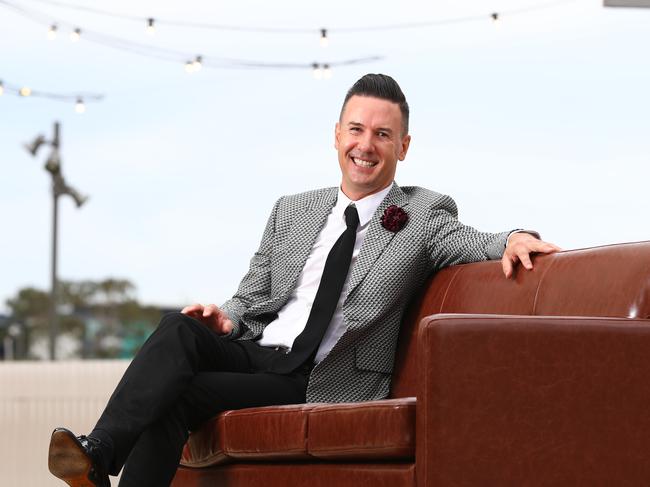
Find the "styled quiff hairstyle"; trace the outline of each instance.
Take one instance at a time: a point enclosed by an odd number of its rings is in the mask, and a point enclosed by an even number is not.
[[[373,97],[389,101],[398,104],[402,117],[402,127],[403,135],[408,134],[409,120],[409,107],[405,97],[399,85],[392,77],[382,74],[366,74],[355,83],[348,91],[346,95],[341,109],[340,118],[341,119],[348,100],[353,96],[360,96]]]

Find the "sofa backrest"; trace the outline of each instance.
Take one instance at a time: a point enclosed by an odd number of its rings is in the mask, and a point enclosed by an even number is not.
[[[500,261],[483,262],[449,267],[439,272],[430,279],[420,295],[411,304],[403,322],[397,352],[390,397],[407,397],[416,395],[416,353],[417,325],[426,316],[441,313],[622,317],[627,318],[650,318],[650,241],[568,251],[535,257],[533,271],[526,271],[519,267],[513,280],[504,279]]]

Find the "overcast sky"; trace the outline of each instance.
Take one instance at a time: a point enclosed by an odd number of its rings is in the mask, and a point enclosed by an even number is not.
[[[411,106],[411,149],[396,173],[399,185],[419,185],[452,195],[458,203],[461,221],[493,232],[520,227],[537,229],[545,238],[567,249],[649,239],[650,87],[650,9],[612,9],[590,0],[547,2],[549,8],[506,16],[493,25],[488,14],[543,4],[531,1],[298,1],[177,2],[84,0],[83,5],[138,16],[245,26],[307,28],[314,33],[282,34],[201,30],[159,25],[154,36],[146,35],[143,24],[47,5],[36,0],[20,0],[20,5],[99,33],[203,56],[252,59],[267,62],[312,63],[383,55],[380,61],[334,69],[332,79],[316,81],[309,70],[204,69],[191,75],[184,72],[182,62],[167,62],[96,45],[84,39],[71,44],[68,29],[60,27],[57,41],[47,41],[47,24],[34,22],[0,5],[0,78],[4,83],[57,93],[96,92],[106,95],[102,103],[88,103],[85,115],[75,114],[73,104],[6,94],[0,98],[0,306],[22,286],[49,288],[51,211],[49,176],[43,169],[47,148],[33,158],[20,146],[40,133],[50,136],[54,120],[61,121],[63,172],[68,182],[91,199],[78,211],[69,197],[61,198],[59,270],[61,279],[127,278],[137,284],[137,297],[145,303],[175,306],[197,301],[221,303],[233,293],[257,245],[273,202],[281,195],[340,183],[332,133],[345,91],[365,72],[387,72],[399,81]],[[484,19],[423,28],[337,33],[335,29],[451,19],[483,15]],[[329,47],[320,48],[317,32],[322,26],[331,29]]]

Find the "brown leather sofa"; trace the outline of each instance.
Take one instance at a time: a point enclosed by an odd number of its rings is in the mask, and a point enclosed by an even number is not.
[[[189,437],[173,486],[303,486],[314,487],[337,486],[650,486],[650,241],[571,251],[536,258],[533,272],[518,271],[514,281],[503,278],[499,261],[449,267],[433,277],[405,319],[396,358],[391,397],[383,401],[337,404],[313,404],[258,408],[224,412]]]

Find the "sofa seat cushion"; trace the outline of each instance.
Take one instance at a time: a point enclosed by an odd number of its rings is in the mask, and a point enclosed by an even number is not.
[[[225,417],[229,412],[225,412],[212,419],[207,422],[199,429],[191,433],[187,442],[184,447],[180,461],[181,465],[196,467],[205,467],[228,462],[228,458],[225,454],[223,445],[224,431],[223,425]]]
[[[183,453],[181,465],[193,467],[202,467],[235,461],[304,460],[322,459],[327,460],[400,460],[414,457],[415,421],[415,398],[398,398],[386,400],[355,403],[325,404],[308,404],[251,408],[222,413],[191,434]]]
[[[297,405],[272,406],[225,411],[206,423],[199,429],[191,433],[182,455],[181,464],[185,466],[202,467],[232,462],[237,459],[272,460],[308,459],[307,445],[308,411],[318,404],[299,404]]]
[[[309,413],[309,427],[308,450],[310,456],[330,460],[384,460],[413,459],[415,448],[415,416],[416,398],[410,397],[368,402],[331,404],[315,406]]]
[[[309,459],[307,448],[308,424],[309,412],[318,404],[302,404],[296,405],[278,406],[251,408],[228,412],[225,416],[222,433],[224,437],[223,446],[225,454],[229,457],[235,459],[273,460],[296,459]]]

